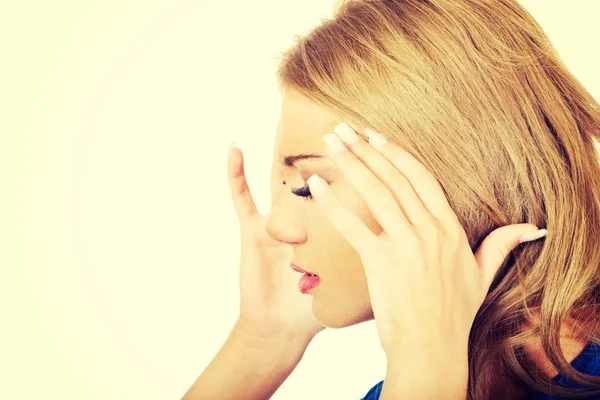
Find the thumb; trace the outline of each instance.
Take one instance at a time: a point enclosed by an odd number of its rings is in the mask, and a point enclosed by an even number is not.
[[[232,142],[229,147],[227,170],[227,174],[231,197],[233,201],[235,210],[238,216],[239,221],[242,222],[247,218],[258,214],[258,211],[249,188],[245,173],[244,160],[242,149]]]
[[[484,240],[478,248],[474,255],[478,266],[483,273],[485,288],[489,288],[497,271],[512,250],[518,246],[521,242],[520,240],[523,235],[527,234],[538,233],[535,235],[523,238],[523,242],[535,240],[545,236],[547,231],[543,229],[538,230],[537,226],[530,224],[514,224],[501,227],[490,233]]]

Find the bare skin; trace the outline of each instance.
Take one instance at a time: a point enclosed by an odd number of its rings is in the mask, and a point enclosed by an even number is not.
[[[331,132],[342,119],[294,92],[286,92],[282,103],[280,124],[277,134],[275,151],[281,154],[274,157],[272,182],[273,208],[267,225],[268,233],[274,240],[291,245],[294,252],[294,261],[302,268],[320,276],[322,282],[309,293],[316,318],[325,326],[340,328],[373,319],[365,275],[358,255],[326,219],[315,218],[317,209],[310,199],[305,200],[290,193],[290,186],[298,187],[307,186],[306,181],[314,172],[327,180],[331,188],[346,207],[357,215],[376,233],[381,230],[368,208],[334,164],[326,159],[309,159],[298,161],[292,168],[277,162],[285,155],[304,153],[325,153],[324,135]],[[564,328],[562,342],[565,358],[570,362],[578,356],[586,345],[586,340],[575,337],[570,329]],[[554,377],[558,372],[544,355],[540,345],[527,346],[526,351],[532,359],[549,378]],[[360,134],[364,130],[360,127],[352,126]],[[286,179],[286,186],[281,182]]]
[[[241,239],[240,290],[240,313],[230,335],[214,358],[184,396],[184,400],[234,398],[269,399],[296,367],[313,337],[326,327],[341,328],[374,319],[365,275],[359,255],[326,219],[318,216],[316,204],[291,192],[292,188],[307,187],[306,180],[315,172],[325,179],[342,204],[355,214],[375,233],[382,230],[363,201],[343,175],[327,157],[297,160],[294,165],[285,165],[284,157],[300,154],[326,154],[322,138],[340,122],[340,118],[293,92],[284,92],[272,163],[271,190],[271,211],[266,215],[258,213],[245,177],[242,154],[239,149],[230,150],[227,173],[233,201],[240,223]],[[304,295],[295,286],[300,274],[291,270],[290,262],[320,277],[320,284]],[[570,330],[565,330],[562,342],[565,358],[570,362],[580,354],[586,342],[575,337]],[[525,348],[531,358],[549,378],[558,374],[538,345]],[[509,398],[518,399],[525,398],[528,391],[515,387]],[[362,128],[353,126],[360,135]],[[498,392],[508,388],[500,385]]]

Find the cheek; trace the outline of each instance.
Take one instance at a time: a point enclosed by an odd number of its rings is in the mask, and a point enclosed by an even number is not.
[[[317,237],[317,241],[313,243],[313,250],[316,250],[321,256],[319,262],[321,269],[326,277],[331,283],[330,288],[336,290],[345,290],[344,287],[352,291],[366,286],[366,279],[359,254],[331,224],[327,223],[321,223],[321,228]]]
[[[321,221],[318,226],[313,226],[313,230],[311,251],[318,261],[318,270],[324,283],[313,292],[313,311],[318,320],[326,326],[333,328],[340,328],[353,325],[360,322],[369,320],[373,318],[367,281],[359,254],[329,223]]]
[[[340,328],[353,325],[374,318],[370,302],[370,297],[366,278],[359,254],[319,211],[315,211],[308,226],[312,253],[317,257],[320,275],[323,275],[324,283],[314,292],[313,301],[313,311],[318,320],[326,326],[333,328]],[[337,197],[344,207],[357,216],[376,234],[380,233],[382,229],[372,216],[367,206],[353,189],[346,184],[337,184],[332,189]]]
[[[360,264],[360,256],[350,244],[333,225],[327,217],[321,211],[316,204],[311,203],[313,212],[308,213],[307,228],[309,240],[311,240],[314,248],[318,248],[318,252],[322,255],[325,265],[336,265],[342,263],[339,261],[344,260],[343,264],[352,265]],[[347,182],[341,181],[332,186],[332,190],[343,208],[344,207],[353,214],[359,217],[362,222],[375,234],[381,233],[383,229],[377,221],[375,220],[366,204],[362,199]],[[364,272],[361,265],[359,265],[361,274],[364,276]]]

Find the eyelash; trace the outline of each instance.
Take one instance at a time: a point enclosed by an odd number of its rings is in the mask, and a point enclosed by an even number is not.
[[[312,195],[309,188],[308,187],[304,187],[298,188],[292,186],[291,191],[294,195],[301,197],[302,197],[306,200],[308,200],[308,197],[312,199]],[[284,179],[283,183],[285,186],[286,182]]]

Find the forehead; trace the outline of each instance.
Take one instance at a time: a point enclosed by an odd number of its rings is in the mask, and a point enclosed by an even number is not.
[[[280,117],[277,130],[277,140],[279,144],[279,150],[284,153],[302,153],[319,152],[324,151],[325,147],[322,137],[327,134],[332,132],[336,125],[341,121],[339,117],[306,98],[296,93],[287,91],[284,94],[281,105]]]

